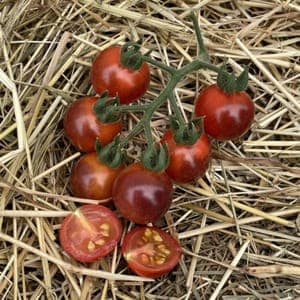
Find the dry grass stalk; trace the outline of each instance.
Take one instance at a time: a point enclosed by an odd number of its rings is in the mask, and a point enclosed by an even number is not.
[[[300,267],[295,266],[275,265],[269,265],[265,266],[249,267],[245,270],[249,275],[254,276],[260,278],[266,278],[279,276],[278,277],[285,275],[294,276],[300,276]]]
[[[299,229],[300,203],[299,198],[300,158],[300,100],[299,28],[300,7],[296,1],[233,1],[227,0],[181,1],[115,1],[73,0],[43,1],[24,0],[20,1],[1,1],[0,6],[0,294],[2,299],[212,299],[296,299],[299,295]],[[72,260],[62,252],[56,235],[62,219],[80,204],[94,201],[72,197],[69,192],[68,181],[71,166],[80,154],[65,140],[62,128],[62,118],[68,104],[78,97],[93,93],[89,80],[89,69],[96,52],[115,44],[123,44],[126,40],[143,38],[142,51],[153,50],[151,56],[174,67],[182,66],[196,56],[198,50],[189,15],[191,9],[196,10],[211,59],[215,64],[220,65],[226,60],[235,73],[241,72],[243,63],[250,66],[249,92],[256,103],[255,121],[250,131],[239,141],[214,144],[215,153],[209,170],[203,179],[188,185],[176,185],[173,204],[166,216],[158,225],[169,230],[180,239],[184,253],[179,267],[158,281],[147,281],[132,275],[121,257],[119,249],[97,264],[84,266]],[[192,115],[195,92],[216,80],[216,75],[210,71],[204,70],[189,75],[180,82],[175,92],[177,103],[187,121]],[[161,91],[168,79],[165,73],[152,67],[151,87],[141,102],[151,102]],[[166,104],[155,113],[151,124],[155,140],[159,140],[167,126],[170,107]],[[141,135],[134,140],[136,148],[130,147],[128,155],[136,160],[146,139]],[[142,115],[129,113],[126,117],[125,131],[129,132]]]

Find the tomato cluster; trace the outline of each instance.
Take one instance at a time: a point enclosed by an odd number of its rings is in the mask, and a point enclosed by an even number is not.
[[[81,152],[85,152],[72,168],[70,178],[70,187],[72,194],[76,197],[108,201],[112,198],[115,206],[125,218],[135,223],[144,225],[155,222],[167,211],[171,204],[173,187],[171,180],[165,172],[155,172],[143,167],[141,163],[134,163],[125,167],[122,163],[116,167],[111,167],[101,159],[96,151],[95,144],[97,140],[102,146],[108,145],[121,132],[122,126],[121,118],[110,122],[101,122],[94,109],[99,97],[93,96],[76,99],[68,108],[64,118],[64,131],[71,144]],[[67,253],[80,262],[86,263],[95,261],[111,252],[120,241],[122,229],[121,221],[111,209],[102,205],[92,204],[81,206],[63,220],[59,234],[61,245]],[[144,226],[138,227],[126,234],[122,246],[122,251],[129,266],[137,274],[154,278],[164,274],[171,270],[178,262],[181,253],[181,249],[177,241],[169,234],[157,228]],[[144,95],[149,85],[150,75],[148,64],[144,62],[138,70],[133,70],[120,64],[121,47],[111,47],[102,52],[96,57],[91,70],[91,79],[93,87],[98,94],[106,92],[112,97],[118,96],[121,104],[129,104]]]
[[[118,212],[126,219],[139,225],[125,235],[122,245],[121,251],[129,267],[138,275],[156,278],[168,272],[176,266],[181,256],[181,248],[176,239],[166,232],[156,227],[148,226],[159,220],[171,206],[173,189],[173,182],[180,183],[192,182],[203,176],[208,168],[211,157],[211,138],[226,140],[238,138],[249,129],[254,116],[254,106],[249,96],[244,92],[227,93],[216,85],[212,85],[200,92],[195,101],[195,116],[203,118],[203,128],[197,126],[192,122],[183,128],[183,124],[167,129],[160,142],[167,149],[168,159],[163,170],[147,168],[140,162],[134,162],[126,166],[123,162],[113,164],[115,152],[111,151],[104,155],[95,145],[103,147],[117,142],[122,129],[121,113],[110,120],[101,121],[95,107],[103,100],[103,92],[109,97],[117,97],[121,105],[134,102],[146,93],[150,80],[150,73],[148,64],[142,61],[133,68],[123,63],[121,47],[113,46],[99,53],[93,63],[91,70],[91,81],[95,91],[101,96],[83,97],[73,102],[67,110],[64,119],[64,128],[66,136],[79,151],[86,152],[73,166],[70,178],[70,188],[73,195],[77,197],[107,201],[111,199]],[[60,231],[60,242],[65,251],[80,262],[92,262],[112,251],[120,241],[122,229],[121,221],[113,211],[102,205],[92,204],[82,206],[63,220]],[[110,149],[116,149],[115,143]],[[149,155],[150,162],[154,159]]]

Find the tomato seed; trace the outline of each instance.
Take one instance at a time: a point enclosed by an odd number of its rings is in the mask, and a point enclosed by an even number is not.
[[[105,244],[105,240],[104,239],[100,239],[96,241],[95,240],[95,244],[100,245],[98,246],[103,246]]]
[[[110,227],[111,226],[107,223],[103,223],[100,225],[100,229],[101,229],[105,231],[109,231]]]
[[[166,248],[165,244],[158,244],[156,247],[160,250],[166,249]]]
[[[155,258],[155,263],[159,265],[163,264],[165,261],[165,259],[163,258],[157,258],[156,260]]]
[[[170,253],[170,249],[169,251],[167,248],[161,250],[166,256],[170,255],[171,251]]]
[[[150,229],[148,228],[147,227],[144,233],[144,236],[149,237],[153,234],[152,233]]]
[[[160,234],[155,231],[153,231],[153,240],[157,242],[162,242],[163,240],[161,236],[159,235]]]
[[[95,244],[91,241],[90,240],[87,246],[87,247],[89,251],[93,251],[95,248]]]
[[[101,234],[105,237],[109,237],[110,233],[109,235],[109,231],[101,231]]]

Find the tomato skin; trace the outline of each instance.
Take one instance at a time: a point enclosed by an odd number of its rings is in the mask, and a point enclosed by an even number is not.
[[[65,134],[72,144],[79,150],[83,152],[91,152],[95,151],[95,142],[97,138],[102,145],[106,145],[112,141],[116,135],[120,133],[122,128],[122,123],[121,119],[114,122],[107,123],[103,123],[98,120],[93,108],[94,105],[98,99],[98,97],[90,96],[86,96],[78,99],[71,104],[67,110],[64,117],[64,128]]]
[[[112,197],[115,206],[126,219],[138,224],[145,224],[156,221],[165,214],[171,205],[173,188],[171,181],[165,172],[156,172],[146,169],[139,163],[135,163],[128,166],[120,172],[113,185]]]
[[[123,164],[116,168],[112,168],[98,160],[96,152],[91,152],[83,155],[74,165],[71,172],[70,181],[70,187],[73,195],[77,197],[90,199],[101,200],[111,198],[112,194],[112,189],[113,183],[116,178],[120,172],[124,168]]]
[[[167,144],[169,155],[169,164],[166,170],[165,170],[169,177],[176,182],[183,183],[190,182],[198,178],[203,176],[209,165],[210,160],[211,156],[211,147],[210,142],[206,134],[204,133],[199,137],[195,144],[191,145],[177,144],[174,139],[174,135],[171,130],[167,130],[162,138],[161,142]]]
[[[83,205],[74,212],[64,218],[60,228],[59,235],[60,242],[64,250],[75,259],[81,262],[93,262],[110,253],[115,248],[121,237],[122,229],[121,222],[113,212],[105,206],[93,204],[89,204],[87,205]]]
[[[136,100],[144,95],[149,87],[150,75],[148,64],[145,61],[138,70],[134,70],[122,65],[120,61],[121,51],[121,47],[117,46],[113,46],[104,50],[97,55],[92,65],[91,72],[91,82],[95,90],[99,95],[106,91],[107,91],[110,97],[118,96],[121,104],[128,104]]]
[[[182,253],[180,245],[176,239],[166,232],[156,227],[150,227],[144,226],[142,227],[137,227],[127,233],[124,238],[121,251],[130,269],[138,275],[153,278],[157,278],[171,271],[178,263]],[[149,237],[149,233],[154,231],[157,238],[157,233],[160,238],[155,240],[155,236]],[[150,256],[152,256],[152,261],[150,260]],[[163,244],[165,246],[159,246]],[[156,259],[158,259],[158,264],[156,260]],[[161,253],[160,249],[163,250]]]
[[[250,127],[254,119],[255,107],[250,97],[246,92],[226,93],[219,88],[216,84],[214,84],[206,88],[197,95],[195,103],[195,115],[199,117],[204,116],[204,124],[205,132],[214,138],[220,140],[230,140],[235,139],[243,135]]]

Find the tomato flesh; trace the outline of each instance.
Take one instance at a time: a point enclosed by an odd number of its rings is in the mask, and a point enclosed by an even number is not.
[[[178,263],[182,252],[179,243],[168,233],[156,227],[148,227],[137,227],[126,234],[122,246],[122,253],[129,266],[132,271],[141,276],[156,278],[171,271]]]
[[[243,135],[250,127],[254,118],[255,107],[250,97],[246,92],[226,93],[219,88],[216,84],[215,84],[208,87],[198,94],[195,103],[195,115],[199,117],[204,117],[204,124],[205,132],[216,139],[221,140],[230,140],[235,139]]]
[[[112,188],[114,181],[120,172],[124,168],[122,164],[121,166],[114,168],[112,168],[98,160],[97,153],[93,152],[84,154],[74,165],[71,172],[70,181],[70,187],[73,195],[77,197],[84,198],[99,200],[107,199],[111,198],[112,194]]]
[[[174,139],[174,135],[171,130],[167,130],[161,141],[167,143],[169,155],[169,164],[166,170],[166,172],[171,179],[177,182],[186,183],[194,180],[204,175],[204,174],[208,167],[210,161],[211,155],[211,149],[210,142],[206,134],[204,133],[200,136],[196,142],[192,145],[177,144]]]
[[[165,172],[156,172],[145,169],[139,162],[128,166],[120,172],[113,185],[112,195],[113,201],[116,207],[126,219],[138,224],[145,224],[157,221],[169,208],[171,204],[173,188],[171,181]]]
[[[122,227],[120,221],[114,213],[109,209],[101,205],[87,204],[89,205],[84,205],[79,208],[73,213],[67,216],[62,222],[59,234],[60,242],[64,250],[72,257],[81,262],[91,262],[96,261],[102,257],[105,256],[115,248],[121,237]]]
[[[128,104],[136,100],[144,95],[149,87],[150,75],[148,64],[144,62],[138,70],[134,70],[122,65],[120,61],[121,53],[121,47],[117,46],[113,46],[104,50],[97,55],[92,65],[91,72],[91,82],[96,92],[100,94],[107,91],[110,97],[118,96],[121,104]]]
[[[83,152],[91,152],[95,151],[95,143],[97,139],[99,140],[102,145],[106,145],[112,141],[116,135],[120,133],[122,128],[122,123],[120,119],[116,121],[107,123],[103,123],[99,121],[93,109],[94,105],[98,99],[97,97],[84,97],[78,99],[71,104],[67,110],[65,114],[64,121],[64,128],[65,134],[72,144],[79,150]]]

